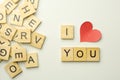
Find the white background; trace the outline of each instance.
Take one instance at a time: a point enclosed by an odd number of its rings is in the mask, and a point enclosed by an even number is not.
[[[22,73],[13,79],[14,80],[120,80],[120,0],[40,0],[38,10],[36,16],[43,21],[42,22],[42,23],[36,31],[47,36],[46,40],[44,45],[42,49],[37,49],[29,45],[21,45],[26,48],[27,48],[28,53],[33,52],[38,52],[39,56],[39,68],[26,69],[24,63],[20,63],[21,68],[23,69],[23,73]],[[70,47],[88,47],[86,46],[93,47],[99,47],[101,51],[100,56],[101,54],[101,58],[100,62],[71,62],[65,63],[61,62],[61,47],[65,47],[63,46]],[[102,34],[102,40],[96,43],[84,43],[79,41],[79,29],[81,24],[86,21],[90,21],[93,23],[94,27],[95,28],[100,30]],[[73,24],[75,29],[75,36],[74,40],[67,40],[65,41],[60,39],[60,26],[63,24]],[[8,61],[7,61],[0,63],[0,80],[11,80],[11,79],[7,73],[5,72],[4,68]]]

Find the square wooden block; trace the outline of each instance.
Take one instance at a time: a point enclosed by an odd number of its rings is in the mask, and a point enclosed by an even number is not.
[[[4,24],[2,29],[1,32],[1,36],[5,38],[6,39],[7,39],[11,41],[13,38],[16,32],[16,29],[15,28],[10,26],[11,25],[5,24]]]
[[[81,48],[77,47],[75,48],[74,49],[74,61],[81,61],[79,62],[83,61],[86,61],[87,59],[87,55],[86,48]]]
[[[32,38],[31,45],[34,47],[41,49],[43,45],[46,38],[45,36],[35,32],[32,33]]]
[[[31,30],[29,29],[23,28],[19,28],[21,29],[17,29],[17,32],[14,38],[14,41],[21,43],[30,43],[31,41]]]
[[[94,61],[92,62],[96,61],[100,61],[100,48],[87,48],[87,61]]]
[[[61,48],[61,59],[63,62],[72,61],[73,61],[73,52],[74,54],[73,48],[69,47],[65,47]]]
[[[35,9],[37,9],[39,1],[40,0],[26,0],[27,2],[31,2],[31,3]]]
[[[3,6],[5,9],[7,14],[9,14],[16,8],[18,4],[16,4],[11,0],[5,0],[4,4],[3,2]]]
[[[10,46],[0,46],[0,59],[3,60],[8,60],[9,59],[10,51]]]
[[[31,3],[32,2],[26,2],[19,7],[20,12],[23,17],[24,18],[25,18],[35,13],[36,11]]]
[[[15,49],[12,53],[12,57],[14,62],[19,62],[28,60],[27,59],[27,53],[25,48],[20,48],[22,49]]]
[[[0,23],[6,23],[6,13],[5,8],[0,7],[1,8],[0,13]]]
[[[0,37],[0,46],[10,46],[10,41],[2,37]]]
[[[27,55],[26,68],[31,68],[40,66],[37,64],[39,64],[38,61],[38,54],[36,53],[28,53]]]
[[[23,25],[27,28],[32,30],[32,32],[36,30],[36,29],[39,25],[41,22],[36,16],[32,15],[26,19],[25,20]]]
[[[23,17],[20,13],[19,11],[13,11],[11,15],[10,16],[10,24],[18,26],[22,26],[23,24]]]
[[[11,78],[17,77],[16,76],[22,72],[22,70],[18,64],[13,62],[11,62],[5,66],[5,68],[6,72],[10,75]]]
[[[72,25],[62,25],[61,28],[61,39],[65,40],[69,40],[74,39],[74,26]]]

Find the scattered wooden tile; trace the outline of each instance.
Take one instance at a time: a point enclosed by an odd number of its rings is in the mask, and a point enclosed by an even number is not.
[[[35,13],[36,12],[34,8],[33,9],[33,5],[29,2],[26,2],[19,7],[20,12],[23,17],[24,18],[25,18]]]
[[[73,61],[73,55],[74,51],[73,53],[73,48],[69,47],[63,47],[61,50],[61,60],[64,62],[69,61]]]
[[[13,11],[10,17],[10,23],[13,25],[22,26],[23,22],[23,17],[20,13],[19,11]]]
[[[26,68],[31,68],[40,66],[37,64],[39,64],[38,61],[38,54],[36,53],[28,53],[27,55]]]
[[[10,75],[11,78],[14,78],[15,77],[22,72],[22,70],[18,64],[14,62],[10,62],[12,63],[7,64],[5,67],[6,72]]]
[[[16,8],[18,4],[16,4],[11,0],[6,0],[3,4],[4,8],[6,9],[6,13],[9,14]]]
[[[30,43],[31,41],[31,30],[29,29],[23,28],[19,28],[21,29],[17,29],[17,32],[14,38],[15,41],[21,43]]]
[[[36,30],[36,29],[39,25],[41,22],[36,16],[33,15],[29,17],[25,20],[23,25],[27,28],[32,30],[32,32]]]
[[[45,36],[35,32],[32,33],[32,38],[31,45],[37,48],[41,49],[44,43],[46,37]]]
[[[12,54],[13,61],[16,62],[26,61],[27,57],[27,53],[25,48],[20,48],[22,49],[15,49]]]
[[[0,10],[0,23],[6,23],[6,13],[5,8],[4,8]],[[0,8],[1,8],[1,7],[0,6]]]
[[[96,61],[100,61],[100,49],[98,48],[87,48],[87,61],[91,61],[95,62]]]
[[[70,40],[74,38],[74,29],[73,25],[62,25],[61,28],[61,39],[66,40]]]
[[[10,50],[10,46],[0,46],[0,59],[4,60],[8,60],[9,58]]]
[[[6,39],[10,40],[10,42],[13,38],[16,32],[16,29],[15,28],[10,26],[11,25],[5,24],[4,24],[2,29],[1,30],[1,36],[5,38]]]

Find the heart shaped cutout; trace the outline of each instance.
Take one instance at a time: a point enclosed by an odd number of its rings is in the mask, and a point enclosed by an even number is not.
[[[93,31],[93,27],[92,23],[87,21],[88,22],[84,22],[81,26],[80,31],[80,41],[83,42],[96,42],[100,40],[102,36],[101,32],[100,31],[95,29]]]

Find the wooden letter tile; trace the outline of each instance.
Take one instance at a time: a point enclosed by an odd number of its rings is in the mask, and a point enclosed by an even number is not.
[[[35,32],[32,33],[32,38],[31,45],[37,48],[40,48],[41,49],[44,43],[46,37],[45,36]]]
[[[78,47],[74,48],[74,61],[86,61],[87,59],[87,57],[86,48],[81,48]]]
[[[100,61],[100,49],[98,48],[87,48],[87,61]]]
[[[13,11],[10,17],[10,23],[14,25],[21,26],[22,26],[23,22],[23,17],[20,13],[19,11]]]
[[[20,48],[22,49],[15,49],[12,53],[12,57],[14,62],[17,62],[26,61],[27,57],[26,49],[24,48]]]
[[[16,34],[14,38],[15,41],[21,43],[30,43],[31,41],[31,30],[29,29],[23,28],[19,28],[21,29],[18,29]]]
[[[36,53],[28,53],[27,55],[26,68],[31,68],[40,66],[38,64],[38,54]]]
[[[68,40],[75,38],[74,37],[74,29],[73,25],[62,25],[61,30],[61,39]]]
[[[73,48],[67,47],[65,47],[61,49],[61,59],[64,63],[65,60],[65,62],[69,61],[73,61],[73,55],[74,51],[73,53]]]
[[[17,3],[16,5],[12,0],[6,0],[3,5],[4,5],[4,6],[6,10],[7,14],[9,14],[17,7]]]
[[[13,62],[10,63],[5,66],[6,73],[7,72],[9,74],[11,78],[13,78],[22,72],[22,70],[18,64]]]
[[[8,60],[9,59],[10,51],[10,46],[0,46],[0,59],[4,60]]]
[[[33,9],[33,5],[29,2],[26,2],[20,6],[19,9],[20,11],[23,16],[23,18],[25,18],[35,13],[36,12],[34,8]]]
[[[10,40],[10,42],[13,38],[16,32],[16,29],[14,27],[10,27],[10,25],[6,24],[4,24],[2,29],[1,32],[2,35],[0,35],[6,39]]]
[[[6,23],[6,12],[4,8],[3,10],[1,6],[0,9],[1,7],[0,14],[0,23]]]
[[[31,3],[35,9],[37,9],[39,1],[40,0],[26,0],[27,2],[31,2]]]
[[[27,28],[31,29],[33,31],[38,27],[41,22],[36,16],[33,15],[29,17],[25,20],[23,25]]]

